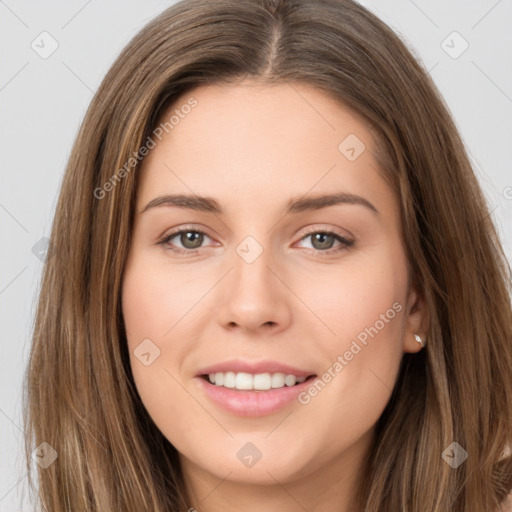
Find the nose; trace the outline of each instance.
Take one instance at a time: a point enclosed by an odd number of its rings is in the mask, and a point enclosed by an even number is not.
[[[254,261],[249,262],[236,253],[233,258],[233,268],[223,281],[224,285],[219,297],[218,320],[224,328],[231,330],[237,328],[253,333],[262,330],[266,333],[274,334],[286,329],[291,321],[291,302],[294,296],[285,284],[286,280],[276,261],[272,259],[270,251],[265,249]]]

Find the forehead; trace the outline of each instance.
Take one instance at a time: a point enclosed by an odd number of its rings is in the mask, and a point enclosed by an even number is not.
[[[159,120],[162,132],[161,139],[145,158],[142,166],[138,194],[142,201],[150,200],[156,193],[177,191],[218,197],[225,202],[236,199],[241,202],[258,197],[293,196],[311,191],[315,193],[345,189],[353,193],[362,193],[374,182],[382,187],[383,183],[373,151],[376,143],[367,123],[342,104],[323,92],[310,85],[301,83],[269,85],[246,81],[234,85],[218,85],[200,86],[176,99]]]
[[[272,146],[283,148],[284,143],[307,143],[304,149],[316,147],[320,150],[324,150],[329,146],[337,149],[338,144],[344,136],[352,133],[364,141],[366,148],[371,150],[375,143],[371,134],[371,126],[346,106],[329,95],[309,84],[293,82],[269,85],[253,81],[246,80],[236,85],[218,85],[200,86],[174,100],[173,104],[164,112],[160,119],[162,125],[174,117],[171,132],[187,137],[196,131],[196,139],[200,136],[204,137],[198,150],[208,146],[209,141],[217,142],[221,137],[229,135],[233,141],[249,146],[252,138],[260,142],[273,140]],[[192,109],[187,106],[193,98],[197,105]],[[318,144],[318,135],[325,139],[323,146]]]

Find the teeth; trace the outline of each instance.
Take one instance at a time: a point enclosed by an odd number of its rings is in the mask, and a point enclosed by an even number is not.
[[[224,379],[223,386],[226,387],[231,388],[235,388],[236,382],[236,376],[234,372],[226,372],[224,375]]]
[[[288,375],[280,372],[271,374],[269,373],[253,374],[242,372],[237,373],[233,372],[217,372],[208,375],[210,383],[220,386],[242,390],[268,390],[278,388],[289,387],[293,386],[297,383],[301,383],[305,381],[307,377],[297,377],[293,375]]]
[[[253,376],[253,388],[257,390],[267,390],[271,389],[271,376],[268,372],[264,374],[257,374]]]
[[[285,384],[285,374],[281,373],[276,373],[272,375],[271,380],[271,384],[272,388],[279,388],[284,386]]]
[[[241,372],[236,374],[235,381],[235,388],[241,390],[248,390],[253,389],[253,376],[250,374]],[[222,381],[220,384],[217,384],[217,378],[219,375],[218,373],[216,376],[216,385],[222,385]]]

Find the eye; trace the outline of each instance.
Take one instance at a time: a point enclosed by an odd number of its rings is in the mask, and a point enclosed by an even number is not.
[[[353,245],[354,241],[346,238],[334,232],[328,231],[311,231],[300,239],[303,240],[310,239],[312,248],[316,254],[331,254],[347,248]],[[340,243],[336,246],[334,245],[336,241]]]
[[[197,253],[202,246],[206,238],[211,239],[203,230],[192,228],[183,228],[166,235],[156,243],[163,246],[167,249],[178,254],[189,255]],[[311,240],[311,248],[315,254],[328,255],[332,254],[352,246],[354,242],[337,233],[330,231],[311,231],[299,240]],[[175,245],[177,243],[181,244],[181,247]],[[176,242],[172,242],[175,238]],[[334,244],[338,241],[338,245]]]
[[[197,229],[186,228],[175,231],[166,236],[157,243],[162,245],[172,251],[181,254],[195,254],[198,248],[201,248],[205,238],[210,238],[204,231]],[[175,244],[170,241],[176,238],[177,242],[181,244],[181,247],[175,247]]]

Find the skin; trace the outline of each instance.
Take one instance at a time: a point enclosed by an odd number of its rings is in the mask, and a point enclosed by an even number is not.
[[[122,302],[134,380],[144,405],[161,432],[178,450],[192,506],[200,511],[352,511],[355,491],[377,421],[390,397],[403,353],[422,350],[414,335],[426,332],[427,314],[424,302],[412,287],[400,232],[400,212],[397,198],[383,177],[372,152],[376,144],[365,122],[319,90],[304,84],[270,86],[247,81],[234,85],[204,85],[178,99],[161,118],[166,119],[192,96],[199,102],[145,157],[139,178],[133,238],[123,279]],[[255,418],[245,418],[223,411],[205,395],[195,377],[199,368],[235,357],[253,360],[272,359],[312,371],[320,377],[367,327],[372,326],[397,302],[402,309],[375,334],[335,377],[306,405],[295,400],[277,413]],[[354,193],[372,203],[379,213],[359,204],[337,204],[317,210],[283,215],[283,206],[292,198],[335,192]],[[142,210],[153,198],[173,192],[216,198],[225,213],[202,212],[169,205]],[[264,251],[249,265],[235,250],[248,235],[254,238]],[[367,148],[352,162],[337,147],[350,134],[355,134]],[[148,337],[161,353],[148,367],[133,354],[138,345]],[[204,230],[207,234],[198,245],[178,235],[164,246],[157,242],[176,229]],[[247,442],[253,443],[263,455],[253,467],[245,467],[236,454]],[[330,231],[355,242],[346,248],[334,237],[315,241],[314,233]],[[175,254],[173,247],[190,253]]]

